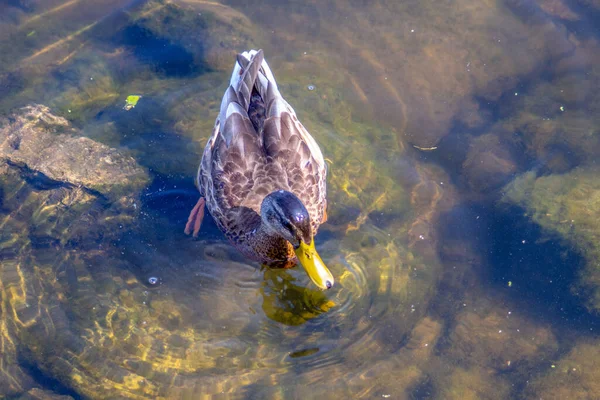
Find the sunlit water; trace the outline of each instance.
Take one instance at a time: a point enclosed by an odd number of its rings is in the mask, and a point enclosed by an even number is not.
[[[358,2],[210,2],[198,0],[81,2],[60,0],[43,2],[12,1],[0,3],[0,113],[3,118],[0,140],[0,398],[207,398],[214,395],[238,398],[377,398],[411,399],[598,398],[600,274],[597,270],[600,185],[596,183],[596,159],[600,149],[598,20],[600,4],[592,0]],[[302,270],[267,270],[244,258],[227,241],[209,216],[205,218],[198,241],[182,234],[186,219],[198,196],[192,180],[226,88],[236,52],[262,47],[283,94],[320,145],[328,163],[328,219],[317,235],[317,248],[336,278],[336,286],[326,293],[315,289]],[[140,172],[128,178],[106,176],[93,155],[71,154],[67,145],[71,137],[85,137],[130,156]],[[28,124],[19,119],[20,108],[33,103],[45,105],[70,128],[45,117],[39,136],[21,137]],[[66,160],[47,165],[27,153],[28,140],[43,141],[54,156],[64,150]],[[79,179],[78,165],[99,179]],[[135,105],[126,106],[129,95],[142,96]]]

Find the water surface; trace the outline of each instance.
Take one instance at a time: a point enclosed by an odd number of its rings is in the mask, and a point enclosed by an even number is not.
[[[357,1],[211,2],[198,0],[90,2],[57,0],[40,2],[11,1],[0,3],[0,115],[3,119],[0,200],[0,394],[9,398],[200,398],[215,395],[237,398],[371,398],[417,399],[598,398],[600,275],[597,269],[600,199],[596,161],[600,151],[598,19],[600,4],[592,0],[409,1]],[[261,47],[287,100],[320,145],[328,163],[328,220],[317,236],[319,252],[337,279],[334,290],[319,292],[301,270],[266,270],[236,252],[208,216],[196,241],[182,234],[185,221],[198,196],[192,182],[202,151],[211,132],[237,51]],[[99,176],[97,181],[71,178],[76,171],[52,171],[14,158],[25,152],[11,134],[23,106],[42,103],[66,123],[45,122],[43,137],[58,154],[67,137],[84,137],[133,159],[139,174],[115,183],[81,154],[71,156]],[[142,96],[134,107],[125,107],[129,95]]]

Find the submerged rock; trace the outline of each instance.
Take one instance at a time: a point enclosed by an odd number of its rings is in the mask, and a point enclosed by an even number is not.
[[[505,306],[499,306],[474,299],[468,302],[469,307],[458,315],[453,328],[450,334],[447,351],[449,356],[460,364],[498,372],[509,371],[518,368],[526,369],[524,365],[531,365],[552,355],[558,348],[556,339],[549,327],[533,323],[520,313]]]
[[[81,347],[82,342],[71,333],[68,320],[60,304],[69,295],[52,288],[57,278],[56,271],[62,268],[72,271],[64,262],[75,247],[83,254],[89,249],[101,248],[117,238],[121,229],[136,217],[139,192],[147,182],[147,174],[133,159],[94,141],[76,136],[78,131],[71,128],[65,120],[52,114],[47,107],[34,104],[1,121],[0,134],[0,257],[0,301],[2,312],[0,316],[0,341],[1,351],[0,393],[12,396],[22,394],[25,399],[53,399],[65,398],[37,388],[35,383],[20,366],[22,359],[44,371],[44,365],[37,362],[37,352],[43,350],[48,358],[55,349],[64,349],[63,343]]]
[[[473,140],[470,145],[466,159],[463,164],[463,169],[465,177],[473,191],[485,193],[497,189],[508,182],[517,170],[517,165],[509,149],[501,143],[498,137],[492,134],[485,134]]]
[[[70,126],[66,119],[53,115],[47,106],[34,105],[23,108],[20,113],[0,120],[0,159],[19,170],[36,184],[50,186],[87,189],[90,193],[99,194],[111,201],[121,200],[127,194],[139,192],[148,181],[148,174],[138,166],[133,158],[124,155],[113,149],[85,137],[81,137],[79,132]]]

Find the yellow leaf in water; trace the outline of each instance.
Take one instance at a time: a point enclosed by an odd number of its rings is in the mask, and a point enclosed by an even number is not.
[[[129,95],[126,99],[126,104],[124,107],[124,109],[128,111],[129,110],[135,107],[142,96],[140,95]]]

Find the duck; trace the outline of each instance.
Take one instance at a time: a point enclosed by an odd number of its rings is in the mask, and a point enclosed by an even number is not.
[[[184,232],[197,238],[206,207],[219,228],[242,254],[271,268],[291,268],[299,263],[303,267],[311,281],[321,290],[333,288],[335,279],[316,250],[315,239],[319,226],[327,220],[327,191],[326,187],[327,167],[319,145],[299,120],[294,110],[282,96],[272,72],[266,61],[262,50],[250,50],[237,54],[229,85],[225,91],[211,137],[207,140],[195,181],[201,197],[190,213]]]

